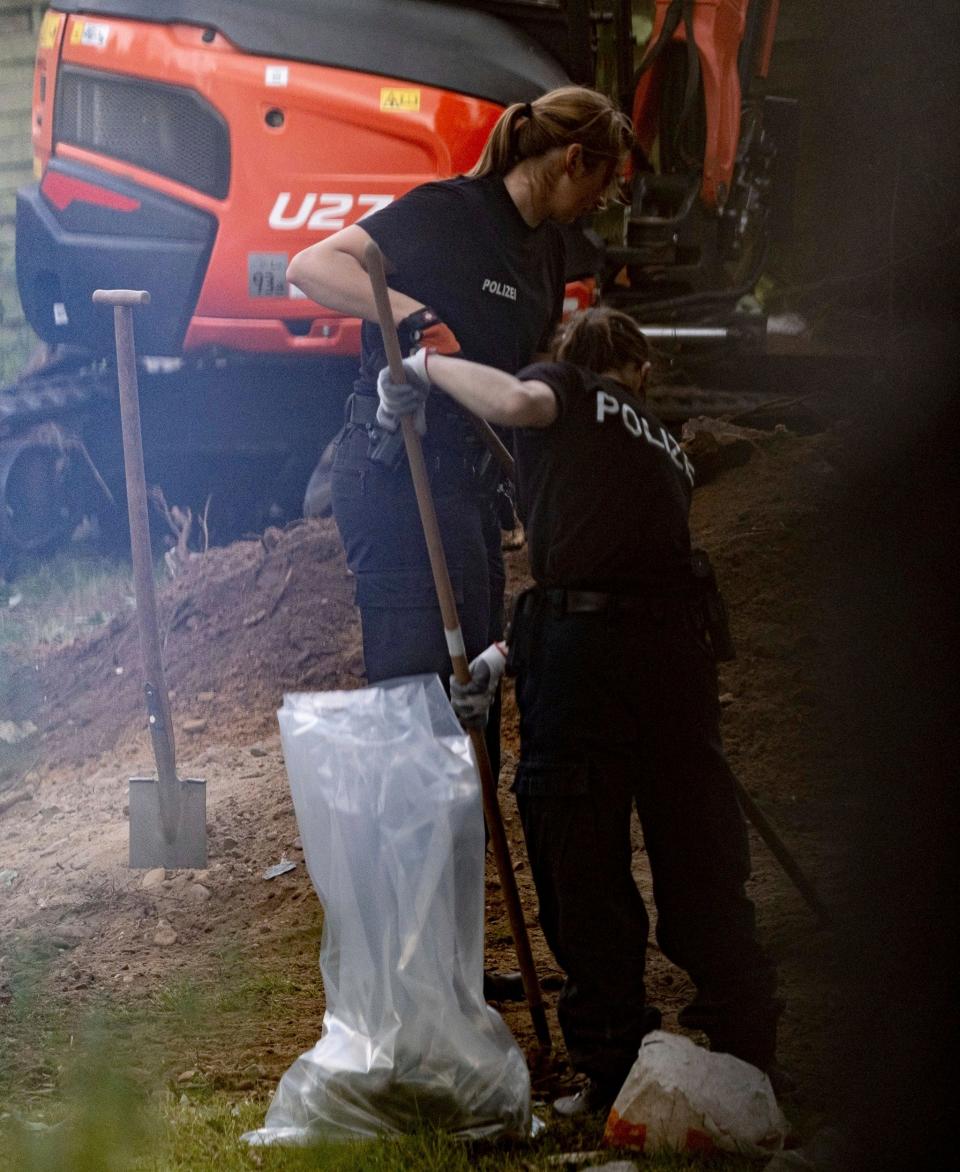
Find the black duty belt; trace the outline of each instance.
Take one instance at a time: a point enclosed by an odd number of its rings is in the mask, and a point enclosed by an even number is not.
[[[688,596],[681,591],[671,594],[614,593],[562,588],[547,588],[542,590],[542,595],[557,614],[588,614],[595,613],[608,614],[631,613],[663,614],[680,603],[688,601]]]
[[[432,412],[428,410],[428,443],[435,442],[477,452],[483,449],[473,429],[462,414],[447,413],[442,410]],[[355,392],[347,399],[345,411],[345,423],[363,426],[375,426],[379,400],[378,395]]]

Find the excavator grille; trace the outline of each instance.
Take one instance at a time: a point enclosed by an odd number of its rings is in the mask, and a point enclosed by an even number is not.
[[[230,143],[227,122],[200,94],[188,89],[65,65],[59,72],[54,127],[54,139],[116,158],[172,179],[215,198],[227,197],[230,178]]]

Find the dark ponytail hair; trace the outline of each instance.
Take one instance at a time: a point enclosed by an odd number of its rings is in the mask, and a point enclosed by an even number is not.
[[[559,328],[553,342],[552,355],[555,360],[572,363],[597,374],[622,369],[631,364],[640,367],[651,359],[647,340],[634,319],[622,312],[606,307],[594,307],[578,312]]]
[[[631,147],[633,136],[630,120],[603,94],[585,87],[567,86],[550,91],[532,102],[513,104],[506,109],[494,127],[477,162],[467,175],[477,177],[492,173],[504,175],[521,161],[541,156],[555,148],[578,144],[582,145],[584,165],[591,170],[603,160],[616,164]]]

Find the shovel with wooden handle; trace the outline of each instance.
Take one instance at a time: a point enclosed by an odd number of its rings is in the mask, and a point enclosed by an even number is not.
[[[205,782],[196,780],[179,781],[176,772],[175,746],[162,661],[151,552],[134,343],[132,307],[150,304],[149,292],[129,290],[95,290],[92,301],[114,307],[118,383],[134,584],[148,722],[159,777],[129,779],[129,867],[134,868],[205,868],[207,863]]]
[[[484,813],[535,1034],[543,1050],[551,1049],[551,1039],[540,987],[533,959],[497,795],[496,784],[482,730],[470,728],[469,733],[479,772]],[[454,673],[458,683],[468,684],[471,677],[420,440],[411,415],[401,416],[401,426]],[[392,381],[402,383],[405,379],[398,337],[390,305],[383,255],[375,241],[365,246],[364,263],[372,285]]]

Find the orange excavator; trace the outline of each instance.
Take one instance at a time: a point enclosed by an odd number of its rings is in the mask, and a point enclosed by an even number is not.
[[[764,92],[779,0],[524,0],[459,3],[408,0],[53,0],[40,25],[31,125],[37,181],[17,194],[16,274],[25,316],[46,347],[43,360],[0,394],[0,564],[63,539],[86,513],[107,518],[122,490],[111,319],[90,302],[95,288],[146,288],[153,302],[136,320],[148,477],[173,499],[198,503],[210,495],[213,534],[297,514],[318,453],[336,430],[359,348],[359,323],[313,304],[284,279],[288,259],[308,244],[382,207],[416,184],[469,169],[502,108],[572,81],[605,89],[634,117],[638,142],[622,205],[570,230],[567,309],[604,300],[631,311],[653,336],[689,344],[763,345],[764,315],[743,305],[762,271],[768,240],[788,203],[796,105]]]

